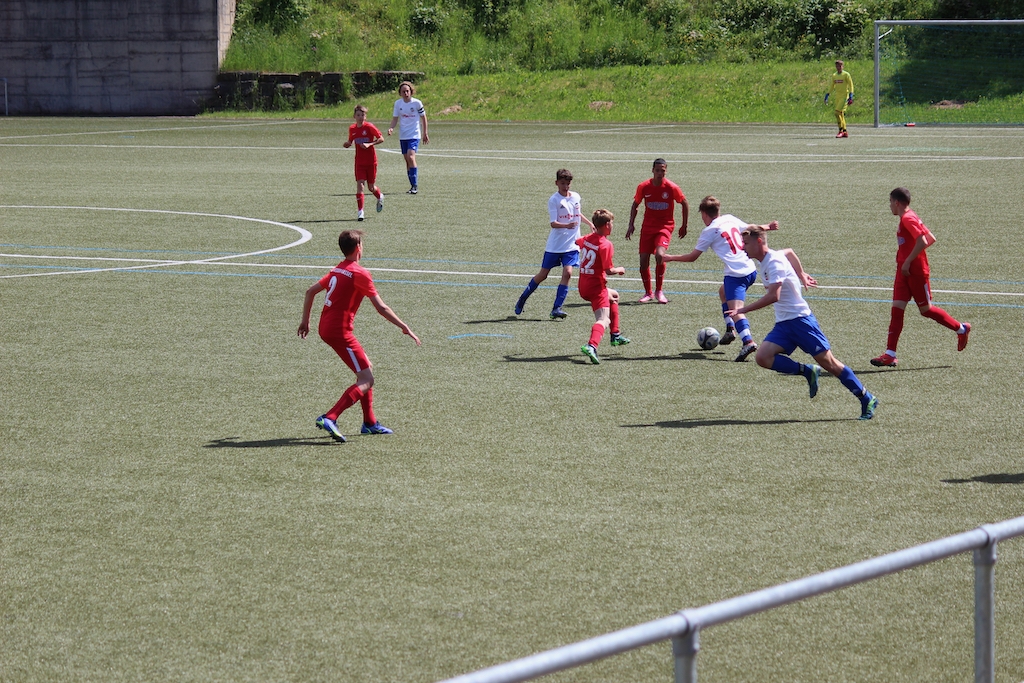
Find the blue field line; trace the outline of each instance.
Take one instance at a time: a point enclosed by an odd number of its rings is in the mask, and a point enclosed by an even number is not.
[[[464,334],[454,335],[447,337],[452,340],[470,337],[487,337],[508,338],[510,339],[515,337],[509,334],[501,334],[493,333],[495,334],[481,333],[466,333]]]

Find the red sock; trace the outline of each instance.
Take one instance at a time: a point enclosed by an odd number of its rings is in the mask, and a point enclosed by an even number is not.
[[[652,295],[651,282],[651,275],[649,267],[647,268],[641,268],[640,272],[642,283],[644,287],[646,295]]]
[[[326,417],[332,420],[337,420],[341,413],[358,401],[363,397],[364,393],[359,387],[357,383],[347,389],[332,409],[326,413]]]
[[[363,413],[363,420],[365,424],[372,425],[377,423],[372,407],[373,393],[372,387],[364,393],[360,399],[360,401]]]
[[[619,307],[617,302],[611,300],[610,305],[610,329],[613,334],[619,334],[620,330],[619,325]]]
[[[959,331],[960,323],[950,316],[945,310],[935,306],[931,306],[929,312],[921,314],[954,331]]]
[[[589,344],[596,349],[599,345],[604,333],[604,326],[599,323],[595,323],[592,327],[589,342]]]
[[[904,325],[905,309],[894,306],[891,309],[891,318],[887,342],[887,350],[895,352]]]
[[[656,291],[663,291],[663,284],[664,278],[667,268],[666,264],[663,262],[656,265],[655,271],[656,277]]]
[[[357,201],[357,207],[360,211],[364,209],[364,203],[365,195],[362,193],[357,193],[356,197]]]
[[[373,195],[377,198],[379,199],[380,198],[382,193],[381,192],[379,188],[380,187],[374,186],[372,190]]]

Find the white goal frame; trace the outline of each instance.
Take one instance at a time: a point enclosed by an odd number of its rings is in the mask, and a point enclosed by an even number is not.
[[[971,25],[994,26],[1024,25],[1024,20],[875,20],[874,25],[874,128],[880,128],[880,41],[887,33],[880,35],[880,28],[884,26],[946,26]]]

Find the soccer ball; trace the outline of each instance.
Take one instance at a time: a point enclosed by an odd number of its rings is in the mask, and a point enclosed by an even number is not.
[[[709,326],[700,330],[697,335],[697,342],[699,347],[705,350],[711,350],[718,346],[720,339],[720,333],[714,328]]]

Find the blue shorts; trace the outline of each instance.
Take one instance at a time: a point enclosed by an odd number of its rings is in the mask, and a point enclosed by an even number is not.
[[[418,151],[419,139],[410,139],[408,140],[400,140],[401,153],[404,155],[409,151],[412,150],[413,152]]]
[[[814,357],[830,349],[830,345],[813,314],[808,316],[777,322],[772,330],[765,336],[764,341],[773,343],[783,348],[783,353],[789,355],[797,348]]]
[[[560,266],[578,267],[579,263],[579,251],[573,251],[557,253],[546,251],[542,261],[541,268],[550,270]]]
[[[756,270],[745,276],[725,276],[723,283],[726,301],[733,301],[735,300],[744,301],[746,292],[756,281],[758,275]]]

